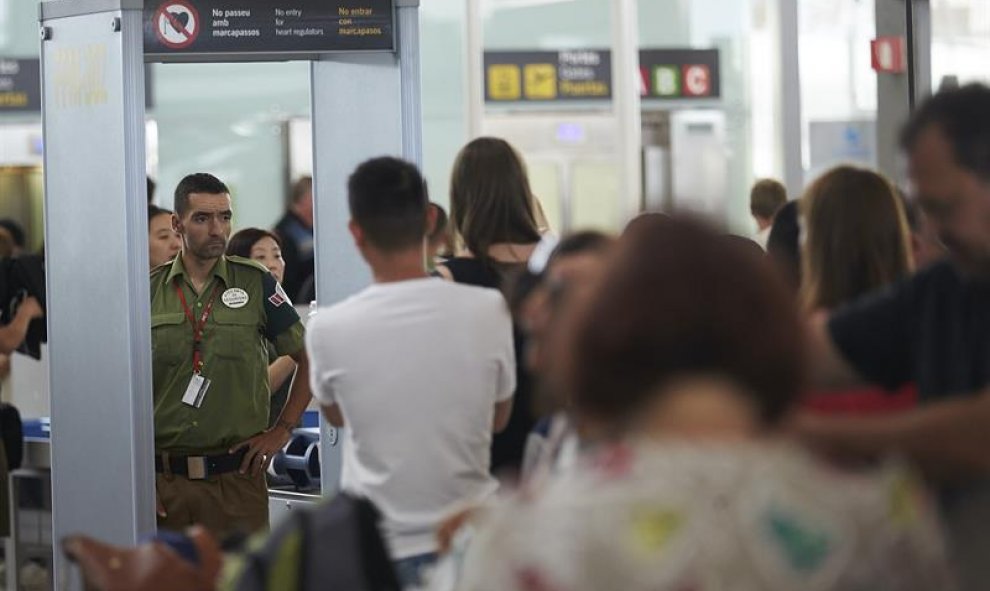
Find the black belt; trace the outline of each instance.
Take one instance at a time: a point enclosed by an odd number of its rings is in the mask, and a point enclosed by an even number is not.
[[[170,473],[187,477],[192,480],[201,480],[210,476],[233,472],[239,470],[247,450],[243,450],[233,454],[175,456],[162,454],[155,454],[155,469],[157,473]],[[165,469],[165,464],[163,460],[166,456],[168,460],[168,470]]]

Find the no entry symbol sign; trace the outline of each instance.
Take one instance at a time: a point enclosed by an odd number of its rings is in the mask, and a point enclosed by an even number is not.
[[[154,21],[157,38],[166,46],[173,49],[179,49],[187,47],[195,41],[199,33],[200,27],[199,14],[193,6],[183,0],[168,0],[160,6],[156,12]]]

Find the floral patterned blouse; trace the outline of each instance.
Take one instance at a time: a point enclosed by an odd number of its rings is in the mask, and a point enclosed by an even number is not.
[[[572,470],[530,487],[492,509],[479,527],[462,560],[457,588],[466,591],[805,591],[940,590],[953,589],[936,515],[922,486],[904,466],[892,461],[868,471],[847,472],[827,465],[800,449],[784,444],[748,443],[712,445],[650,442],[612,447],[588,458]]]

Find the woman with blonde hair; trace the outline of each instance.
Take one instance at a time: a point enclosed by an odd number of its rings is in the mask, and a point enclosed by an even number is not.
[[[871,170],[849,166],[839,166],[826,172],[810,185],[802,198],[803,228],[801,298],[807,313],[820,313],[839,307],[909,276],[913,270],[911,237],[904,206],[891,182],[880,174]],[[914,386],[895,392],[871,388],[847,392],[815,394],[805,404],[813,410],[831,413],[868,413],[900,410],[914,405],[917,396]]]

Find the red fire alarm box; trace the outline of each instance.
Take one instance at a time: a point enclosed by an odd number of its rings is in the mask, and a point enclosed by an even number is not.
[[[876,72],[887,73],[904,73],[906,69],[907,56],[906,55],[906,45],[904,37],[894,36],[880,37],[871,42],[872,67]]]

